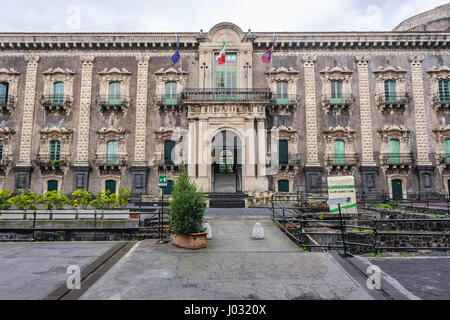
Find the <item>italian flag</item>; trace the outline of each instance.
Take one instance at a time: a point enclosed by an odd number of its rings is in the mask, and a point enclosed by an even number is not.
[[[221,65],[225,64],[226,60],[225,48],[226,46],[225,41],[224,39],[222,48],[220,52],[217,60],[219,65]]]

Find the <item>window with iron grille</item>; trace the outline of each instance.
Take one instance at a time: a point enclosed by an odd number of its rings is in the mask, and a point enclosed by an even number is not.
[[[385,101],[389,103],[393,103],[396,102],[396,81],[392,80],[388,80],[384,82],[385,86]]]
[[[343,94],[342,89],[343,85],[342,81],[336,80],[337,81],[333,81],[331,85],[331,89],[332,103],[334,103],[339,104],[343,102]]]
[[[111,82],[109,85],[108,103],[111,105],[119,105],[120,103],[120,82]]]
[[[59,162],[60,160],[60,141],[57,141],[53,140],[55,141],[50,141],[50,159],[49,159],[52,163]]]
[[[166,82],[165,85],[165,94],[164,98],[166,106],[167,105],[176,105],[177,101],[177,83],[172,81],[173,82]]]
[[[277,84],[277,103],[280,104],[287,104],[288,102],[288,82],[286,81],[278,81]]]
[[[107,144],[107,148],[106,163],[109,165],[116,165],[118,161],[117,152],[118,154],[118,145],[117,141],[108,141]]]
[[[64,103],[64,82],[55,82],[54,85],[53,92],[54,94],[53,99],[53,103],[57,105],[60,105]]]
[[[439,96],[440,102],[450,102],[450,95],[449,84],[449,80],[439,80]]]

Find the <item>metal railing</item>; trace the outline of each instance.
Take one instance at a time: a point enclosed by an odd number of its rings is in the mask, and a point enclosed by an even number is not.
[[[180,94],[165,94],[163,95],[156,95],[155,97],[155,101],[156,105],[161,106],[177,106],[181,104],[181,99],[182,95]]]
[[[284,94],[272,94],[271,103],[273,105],[279,106],[288,105],[293,105],[298,103],[298,95],[294,94],[288,94],[290,95]]]
[[[96,155],[95,162],[96,166],[123,166],[127,164],[127,159],[129,158],[125,155],[109,154],[104,154],[100,155]]]
[[[253,102],[253,101],[269,103],[272,97],[272,92],[268,89],[257,89],[225,88],[203,89],[191,89],[182,90],[181,98],[183,102],[196,102],[219,101],[228,101],[226,100],[234,101]]]
[[[406,93],[400,92],[402,93],[396,92],[398,93],[392,93],[388,94],[384,93],[376,95],[376,100],[378,104],[406,104],[409,102],[408,93]]]
[[[124,108],[129,107],[130,103],[130,101],[129,97],[123,96],[103,95],[99,95],[97,100],[98,104],[101,108]]]
[[[326,94],[322,96],[322,103],[326,105],[350,105],[354,103],[354,98],[353,94],[349,93],[343,93],[336,97],[331,94]]]
[[[36,158],[36,162],[39,166],[43,167],[54,166],[60,166],[65,165],[69,162],[70,158],[68,156],[62,155],[53,156],[47,155],[38,155]]]
[[[380,154],[380,161],[381,165],[411,165],[413,162],[413,154],[411,153],[384,153]]]
[[[47,107],[55,107],[55,108],[59,107],[63,108],[64,107],[68,107],[71,105],[72,101],[71,97],[67,95],[57,95],[51,94],[53,95],[43,95],[41,98],[41,102],[42,106]]]
[[[345,154],[344,155],[338,154],[326,154],[325,157],[325,162],[326,166],[354,166],[357,164],[358,158],[356,154],[349,154],[351,155]]]
[[[450,104],[450,94],[440,93],[435,93],[433,96],[433,100],[434,104]]]
[[[0,95],[0,108],[4,108],[13,106],[15,103],[15,97],[12,95]]]

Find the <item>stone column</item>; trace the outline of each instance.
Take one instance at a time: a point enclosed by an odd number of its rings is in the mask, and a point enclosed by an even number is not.
[[[209,166],[208,165],[208,156],[211,157],[207,153],[207,147],[208,143],[207,138],[207,118],[201,118],[197,121],[198,125],[198,135],[196,136],[197,142],[196,148],[197,156],[198,168],[198,172],[197,183],[199,187],[202,186],[205,192],[210,192],[210,184],[209,177],[210,175],[208,171]]]
[[[92,76],[95,57],[91,55],[83,55],[81,58],[82,63],[81,80],[80,111],[79,116],[77,150],[77,156],[72,169],[74,173],[74,180],[73,189],[75,190],[79,189],[88,190],[89,174],[90,167],[89,162],[89,146],[90,124],[90,112],[92,100]]]
[[[362,151],[361,168],[364,192],[373,195],[377,190],[377,179],[379,170],[374,159],[373,154],[372,126],[371,111],[371,104],[370,93],[368,64],[371,58],[367,56],[357,56],[356,59],[358,75],[358,86],[359,96],[360,114],[361,136]]]
[[[188,146],[188,160],[187,158],[188,164],[187,162],[188,168],[188,173],[191,178],[195,178],[196,177],[195,158],[196,151],[195,144],[196,146],[195,139],[195,122],[193,119],[189,119],[189,125]]]
[[[137,77],[137,87],[136,110],[135,148],[134,159],[133,165],[130,169],[132,182],[132,194],[136,195],[141,194],[147,194],[147,187],[148,173],[149,169],[146,160],[146,137],[148,92],[148,70],[150,57],[146,55],[136,56],[136,59],[138,64]]]
[[[257,118],[257,161],[258,159],[257,166],[257,183],[255,191],[263,192],[268,191],[268,180],[266,174],[266,166],[267,148],[266,143],[267,145],[267,139],[264,118]]]
[[[304,65],[305,83],[305,100],[306,120],[307,160],[304,169],[306,180],[306,191],[311,192],[320,191],[322,184],[322,173],[323,169],[320,165],[318,156],[317,133],[317,111],[316,98],[315,75],[315,66],[316,56],[303,56]]]
[[[423,56],[411,56],[409,58],[411,65],[412,86],[413,94],[413,99],[415,115],[415,130],[417,150],[417,168],[419,179],[419,190],[421,193],[434,192],[434,167],[429,157],[428,133],[424,94],[423,79],[422,66]]]
[[[40,57],[36,55],[26,55],[25,58],[27,62],[27,69],[25,89],[25,95],[23,112],[22,127],[20,145],[19,162],[17,166],[13,169],[15,173],[15,192],[21,189],[30,190],[30,184],[32,167],[31,158],[31,150],[33,130],[35,106],[36,84],[38,64]]]

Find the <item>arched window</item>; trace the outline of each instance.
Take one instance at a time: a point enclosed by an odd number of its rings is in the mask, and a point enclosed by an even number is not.
[[[177,101],[177,83],[172,81],[173,82],[166,82],[165,85],[165,104],[168,105],[176,105]]]
[[[117,141],[108,141],[107,144],[107,148],[106,163],[110,165],[116,165],[117,163],[118,144]]]
[[[449,80],[439,80],[439,94],[440,102],[450,102],[450,95],[449,84]]]
[[[47,183],[47,191],[58,191],[58,181],[56,180],[48,180]]]
[[[6,104],[8,100],[8,95],[9,83],[5,82],[1,82],[0,85],[0,106]]]
[[[278,192],[290,192],[289,187],[289,180],[278,180]]]
[[[332,103],[339,104],[343,102],[343,94],[342,89],[343,85],[342,81],[338,80],[336,80],[331,83],[331,91]]]
[[[107,194],[109,190],[110,194],[116,194],[116,184],[117,184],[115,180],[108,180],[106,181],[105,182],[105,191]]]
[[[287,104],[288,102],[288,82],[286,81],[278,81],[277,84],[277,104]]]
[[[397,139],[391,139],[389,142],[390,161],[390,164],[400,164],[400,141]]]
[[[345,142],[342,140],[337,140],[335,141],[334,142],[334,163],[337,165],[343,165],[346,163],[345,154]]]
[[[63,104],[64,102],[64,82],[55,82],[53,86],[53,92],[54,94],[53,99],[53,103],[59,105]]]
[[[396,88],[396,81],[392,80],[387,80],[384,82],[385,88],[385,101],[389,103],[393,103],[396,102],[396,95],[397,97]]]
[[[111,82],[109,85],[108,101],[110,105],[119,105],[120,103],[120,82]]]
[[[53,141],[50,141],[50,149],[49,147],[50,152],[49,156],[50,158],[49,160],[54,163],[60,161],[60,145],[61,145],[60,141],[55,140],[51,140]]]

